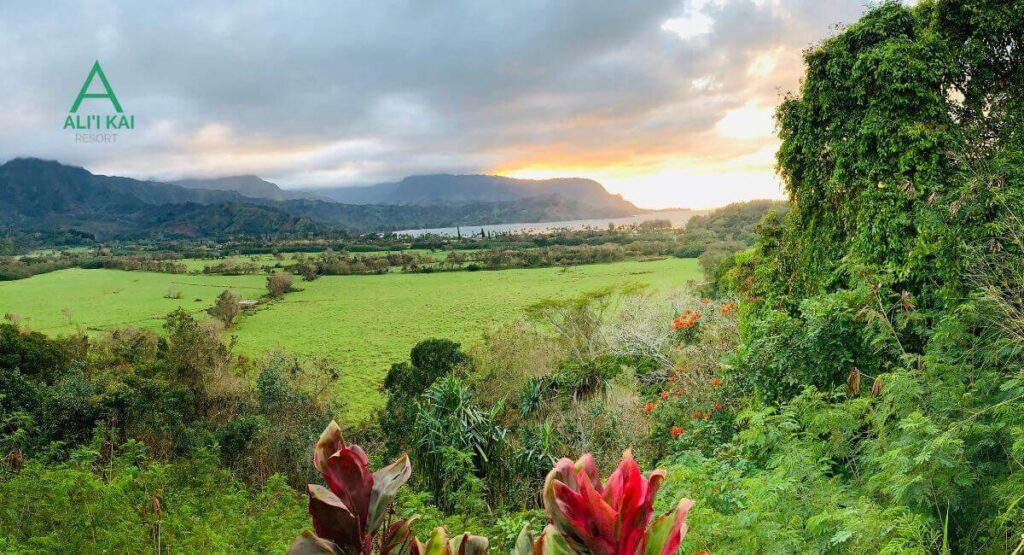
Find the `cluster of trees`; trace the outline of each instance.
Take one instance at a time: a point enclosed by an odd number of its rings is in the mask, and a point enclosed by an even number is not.
[[[137,256],[105,257],[99,258],[98,267],[128,271],[138,271],[157,272],[177,274],[184,274],[188,272],[188,268],[185,263],[172,259],[155,258],[151,256]],[[89,267],[94,265],[85,265]]]
[[[373,453],[383,452],[382,460],[408,452],[416,471],[410,484],[414,495],[399,498],[398,513],[404,517],[420,513],[424,532],[438,525],[488,534],[493,544],[508,550],[524,525],[543,528],[541,485],[558,457],[591,452],[598,466],[614,466],[628,447],[642,467],[651,467],[672,444],[671,428],[675,424],[666,410],[664,426],[643,410],[646,404],[659,396],[674,367],[699,361],[710,369],[736,332],[734,317],[724,312],[710,324],[724,341],[710,353],[696,358],[691,350],[677,348],[669,323],[678,306],[706,306],[709,311],[725,306],[682,297],[670,303],[656,302],[641,291],[608,289],[562,300],[547,301],[534,306],[525,318],[491,330],[484,342],[465,352],[459,344],[443,339],[425,340],[412,349],[409,360],[392,366],[384,382],[387,403],[374,420],[358,429]],[[708,405],[723,392],[709,387],[700,402]],[[633,341],[643,336],[643,349]]]
[[[204,265],[202,272],[204,274],[237,275],[251,275],[255,274],[266,273],[272,270],[273,265],[268,266],[255,260],[241,260],[236,257],[230,257],[222,261]]]
[[[309,257],[295,254],[295,271],[300,274],[308,281],[322,275],[349,275],[384,274],[394,269],[415,272],[425,267],[433,267],[436,261],[433,257],[416,253],[400,252],[358,254],[338,253],[328,249],[317,257]]]

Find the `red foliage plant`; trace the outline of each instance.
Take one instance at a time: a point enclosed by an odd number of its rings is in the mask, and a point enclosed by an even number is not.
[[[653,502],[658,489],[665,476],[665,470],[655,470],[645,479],[630,452],[626,451],[619,466],[603,485],[592,455],[586,454],[575,462],[564,458],[559,460],[546,479],[543,495],[544,508],[551,522],[534,543],[526,528],[521,534],[515,551],[516,555],[558,553],[588,553],[596,555],[637,555],[642,554],[671,555],[676,553],[687,530],[685,519],[693,502],[683,498],[674,510],[654,519]]]

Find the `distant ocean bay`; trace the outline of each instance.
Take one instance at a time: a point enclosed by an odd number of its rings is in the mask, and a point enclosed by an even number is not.
[[[563,229],[577,229],[594,228],[605,229],[611,224],[618,226],[630,225],[653,220],[669,220],[674,227],[681,227],[694,216],[706,213],[708,211],[683,209],[685,210],[667,210],[647,213],[627,217],[546,222],[459,226],[463,236],[479,235],[482,230],[489,234],[514,233],[536,233],[541,234]],[[446,228],[416,229],[396,231],[397,234],[417,237],[427,235],[455,236],[458,232],[456,227],[444,227]]]

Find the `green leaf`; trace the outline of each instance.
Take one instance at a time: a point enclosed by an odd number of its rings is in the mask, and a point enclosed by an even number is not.
[[[437,527],[430,539],[422,548],[421,555],[451,555],[452,550],[449,544],[449,539],[447,531],[444,527]]]
[[[327,554],[341,554],[342,552],[337,545],[328,540],[320,538],[310,531],[304,531],[293,541],[288,550],[288,555],[304,555]]]
[[[846,530],[841,530],[837,532],[830,538],[829,543],[830,546],[835,546],[845,542],[853,536],[853,532]]]
[[[475,536],[467,532],[457,538],[452,538],[449,543],[449,547],[453,555],[484,555],[488,552],[489,546],[489,542],[487,538],[480,536]]]
[[[573,555],[573,553],[564,537],[560,534],[554,526],[549,524],[545,529],[539,541],[541,542],[541,555]]]
[[[368,533],[374,532],[380,525],[389,506],[394,499],[398,489],[411,477],[411,465],[408,456],[404,455],[390,465],[382,468],[373,473],[373,484],[366,527]]]
[[[529,524],[526,524],[518,536],[513,552],[513,555],[532,555],[534,539],[529,529]]]

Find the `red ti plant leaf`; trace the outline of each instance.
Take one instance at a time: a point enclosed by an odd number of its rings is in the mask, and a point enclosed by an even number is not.
[[[342,431],[336,422],[332,420],[322,433],[313,451],[313,464],[317,471],[323,473],[326,468],[326,462],[329,457],[341,449],[345,447]]]
[[[414,543],[417,541],[411,527],[413,523],[420,517],[414,516],[409,519],[399,520],[391,523],[386,532],[383,545],[383,553],[408,553]]]
[[[644,540],[643,555],[673,555],[678,551],[679,546],[687,531],[685,520],[693,502],[688,499],[681,499],[676,509],[658,518],[652,523]]]
[[[309,497],[309,510],[317,536],[331,541],[340,546],[351,547],[361,551],[363,543],[362,532],[358,519],[342,501],[331,491],[319,485],[309,484],[307,490]]]
[[[359,530],[364,529],[368,516],[371,496],[373,488],[373,477],[368,468],[361,458],[361,451],[357,452],[349,448],[343,448],[326,460],[326,469],[322,474],[330,489],[341,501],[359,520]]]
[[[427,544],[420,542],[412,532],[411,525],[418,517],[393,522],[383,532],[379,532],[389,508],[399,488],[406,483],[411,474],[411,464],[407,456],[403,456],[390,465],[371,474],[366,454],[358,445],[345,445],[340,428],[333,420],[321,435],[313,450],[313,463],[327,484],[327,488],[313,484],[308,485],[309,510],[316,533],[304,532],[294,540],[289,549],[289,555],[310,555],[323,553],[353,555],[370,555],[375,549],[382,555],[486,555],[488,548],[488,539],[468,534],[450,540],[445,528],[438,528]]]
[[[664,470],[656,470],[645,478],[628,450],[619,465],[603,486],[592,457],[586,454],[574,463],[566,459],[559,460],[546,479],[544,494],[544,507],[552,523],[534,546],[535,554],[558,549],[557,545],[564,543],[569,550],[600,555],[635,555],[642,552],[669,555],[674,553],[686,531],[684,523],[691,501],[683,500],[675,512],[658,519],[652,524],[654,497],[665,476]],[[559,537],[544,540],[555,531]]]
[[[398,490],[408,480],[412,468],[406,456],[373,474],[369,471],[367,454],[357,445],[346,445],[340,427],[333,420],[323,432],[313,450],[313,464],[329,487],[310,484],[307,489],[309,497],[309,510],[316,535],[307,534],[296,539],[292,546],[294,553],[309,552],[332,545],[341,553],[368,553],[376,544],[377,534],[386,513]],[[392,527],[389,531],[394,532],[383,539],[385,543],[392,542],[397,550],[407,549],[410,542],[411,531],[406,527],[403,536],[394,536],[403,529]]]

